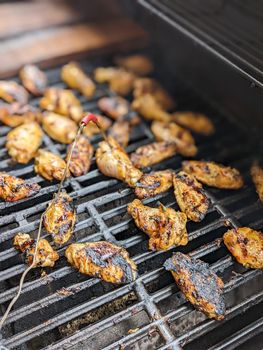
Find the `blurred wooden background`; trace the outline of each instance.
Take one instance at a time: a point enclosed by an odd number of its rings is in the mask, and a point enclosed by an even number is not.
[[[42,66],[50,66],[74,57],[86,56],[108,51],[120,51],[145,45],[147,37],[144,31],[124,14],[118,1],[114,0],[30,0],[24,1],[0,2],[0,38],[1,42],[0,49],[1,62],[0,67],[0,77],[6,77],[16,73],[21,66],[26,63],[38,63]]]

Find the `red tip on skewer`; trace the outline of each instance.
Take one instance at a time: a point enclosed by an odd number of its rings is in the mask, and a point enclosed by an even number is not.
[[[85,115],[81,121],[81,124],[84,124],[85,126],[91,121],[92,121],[97,124],[98,123],[98,119],[94,114],[90,113],[86,114],[88,115]]]

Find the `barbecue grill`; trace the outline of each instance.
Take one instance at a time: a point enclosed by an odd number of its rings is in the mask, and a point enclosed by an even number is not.
[[[263,226],[263,205],[259,200],[249,176],[250,163],[260,150],[240,127],[215,107],[212,98],[210,103],[186,84],[177,73],[176,69],[171,71],[168,65],[159,65],[161,58],[154,45],[145,51],[155,62],[158,68],[155,77],[177,98],[178,108],[199,111],[211,116],[217,131],[212,137],[195,136],[199,151],[198,158],[229,164],[239,169],[245,177],[245,188],[235,191],[210,188],[205,191],[213,204],[203,222],[197,223],[187,222],[190,241],[186,246],[158,252],[148,251],[148,238],[134,224],[126,210],[127,204],[135,198],[132,190],[119,181],[106,177],[99,172],[93,159],[91,169],[88,174],[66,180],[64,187],[74,200],[78,216],[78,220],[72,240],[80,242],[106,240],[125,247],[137,264],[139,275],[136,281],[128,285],[116,286],[78,273],[68,265],[64,256],[65,246],[59,249],[60,260],[53,269],[32,269],[26,280],[20,297],[10,314],[2,331],[2,346],[11,349],[88,349],[92,350],[105,349],[136,350],[143,349],[207,349],[211,350],[228,349],[263,349],[262,316],[263,299],[261,270],[249,270],[236,263],[222,243],[222,234],[229,228],[248,226],[260,230]],[[33,172],[33,165],[13,165],[6,151],[2,146],[0,168],[14,175],[39,183],[42,189],[35,197],[13,203],[0,203],[1,216],[0,221],[0,312],[4,312],[11,299],[16,293],[20,276],[25,268],[22,255],[12,248],[12,239],[17,232],[29,233],[35,238],[41,214],[58,188],[58,184],[48,182]],[[175,251],[180,251],[208,262],[224,280],[227,311],[224,321],[209,320],[188,303],[176,286],[170,273],[162,269],[162,264]],[[130,144],[127,148],[128,154],[140,146],[149,143],[154,139],[147,121],[133,128]],[[82,96],[78,95],[86,110],[99,114],[96,101],[101,97],[115,94],[104,85],[98,85],[95,96],[89,102]],[[91,73],[96,66],[112,65],[112,57],[106,56],[80,61],[86,73]],[[177,155],[146,170],[180,169],[182,157]],[[151,206],[159,201],[178,210],[173,193],[169,192],[144,201]],[[66,146],[52,141],[46,134],[43,146],[65,158]],[[51,86],[65,87],[60,78],[60,67],[45,70]],[[3,147],[9,127],[0,126],[0,142]],[[102,137],[96,135],[92,141],[95,148]],[[39,98],[32,98],[30,103],[38,106]],[[44,231],[42,237],[50,239]]]

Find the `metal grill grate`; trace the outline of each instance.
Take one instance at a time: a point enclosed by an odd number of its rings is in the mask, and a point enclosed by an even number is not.
[[[213,205],[206,218],[200,223],[187,223],[191,242],[185,247],[174,248],[166,252],[150,252],[147,248],[147,237],[138,230],[126,212],[126,206],[134,198],[133,191],[117,180],[108,178],[101,174],[96,167],[94,158],[89,174],[76,178],[70,178],[65,184],[65,188],[75,200],[78,218],[73,240],[80,242],[105,239],[125,247],[138,265],[139,278],[130,285],[114,286],[93,278],[89,278],[74,271],[66,262],[63,247],[59,249],[60,259],[54,268],[47,270],[47,274],[41,277],[40,269],[32,270],[27,279],[21,296],[10,315],[3,331],[6,347],[13,349],[121,349],[131,350],[140,349],[176,349],[183,345],[185,349],[234,349],[253,340],[254,347],[262,333],[262,318],[259,310],[263,300],[263,293],[260,289],[261,270],[246,270],[234,262],[225,248],[219,243],[227,224],[233,227],[248,225],[259,230],[263,225],[263,206],[259,202],[249,178],[250,155],[254,152],[244,141],[244,134],[182,87],[178,90],[179,106],[196,109],[205,112],[214,120],[218,132],[211,138],[196,136],[199,152],[198,157],[228,163],[239,168],[245,176],[246,187],[238,191],[207,190]],[[16,203],[0,203],[1,216],[0,221],[0,305],[3,312],[16,291],[20,275],[24,269],[23,258],[12,247],[12,238],[19,231],[36,234],[40,216],[57,187],[56,183],[51,183],[35,175],[32,164],[24,166],[12,165],[4,147],[5,137],[10,128],[1,126],[0,131],[1,156],[0,169],[39,183],[42,189],[36,197]],[[187,303],[178,290],[170,274],[160,266],[176,250],[189,253],[210,263],[224,279],[227,304],[227,317],[221,323],[206,318]],[[133,130],[128,152],[153,140],[149,127],[145,122]],[[86,110],[98,112],[96,102],[99,97],[111,94],[105,86],[99,86],[93,100],[88,102],[80,96]],[[67,148],[45,136],[43,146],[64,157]],[[182,157],[176,156],[153,167],[153,169],[180,168]],[[147,201],[151,205],[160,199],[164,204],[177,208],[173,194],[169,192]],[[46,71],[51,85],[64,87],[59,78],[60,67]],[[106,65],[110,63],[107,58],[93,63],[82,62],[86,71],[91,72],[95,65]],[[94,146],[101,140],[99,136],[94,138]],[[35,98],[30,102],[36,106],[39,100]],[[129,329],[138,329],[133,334]],[[44,233],[43,237],[51,238]]]

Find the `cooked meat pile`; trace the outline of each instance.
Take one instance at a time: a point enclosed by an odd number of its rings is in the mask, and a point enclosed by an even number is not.
[[[153,208],[143,205],[141,201],[136,199],[128,205],[128,212],[133,218],[137,226],[150,237],[149,244],[149,250],[166,250],[174,246],[186,245],[188,242],[188,235],[186,229],[186,223],[187,219],[185,213],[178,212],[171,208],[167,208],[160,204],[159,208]]]
[[[46,179],[50,181],[54,180],[61,181],[63,177],[64,172],[66,168],[66,164],[64,160],[59,156],[51,152],[41,149],[40,149],[37,154],[35,158],[35,164],[34,169],[36,173],[37,173]],[[66,175],[67,177],[70,176],[70,172],[68,171]]]
[[[74,208],[72,204],[72,198],[63,190],[59,195],[55,195],[55,198],[49,203],[48,207],[45,212],[43,220],[44,225],[47,232],[51,234],[53,239],[55,243],[61,245],[66,243],[71,237],[73,233],[76,221],[76,213]]]
[[[45,239],[39,239],[38,246],[34,267],[54,267],[55,263],[59,258],[58,253],[50,246],[49,242]],[[15,248],[20,251],[26,255],[26,261],[28,265],[32,265],[35,252],[35,244],[36,246],[35,240],[31,238],[29,234],[18,233],[14,238],[14,242],[13,243]]]
[[[44,72],[40,70],[37,66],[31,64],[27,64],[20,70],[19,75],[20,78],[24,87],[31,93],[36,96],[40,96],[44,94],[46,87],[47,89],[48,82],[47,78]]]
[[[201,221],[205,216],[209,208],[210,202],[205,193],[203,189],[202,184],[197,181],[194,176],[188,174],[183,171],[178,172],[180,173],[174,174],[173,178],[174,192],[177,202],[180,208],[187,216],[191,220],[197,222]]]
[[[20,105],[20,104],[15,102],[15,103],[10,104],[6,103],[1,103],[0,106],[0,121],[4,124],[11,127],[16,127],[22,124],[23,124],[34,121],[40,123],[41,123],[42,119],[42,114],[39,109],[34,107],[30,105]]]
[[[0,81],[0,98],[7,102],[8,103],[18,102],[20,105],[24,105],[28,103],[29,95],[27,91],[22,86],[17,83],[13,81]]]
[[[243,185],[243,179],[240,173],[237,169],[229,167],[224,166],[220,164],[217,164],[213,162],[199,161],[185,161],[182,163],[182,167],[185,172],[190,174],[194,176],[198,180],[204,184],[215,187],[223,189],[240,189]]]
[[[254,183],[256,188],[256,192],[258,193],[259,198],[263,203],[263,168],[256,162],[252,165],[251,169],[251,173],[252,179]]]
[[[176,112],[172,114],[172,115],[175,122],[183,127],[187,128],[197,133],[203,134],[206,135],[210,135],[214,133],[215,129],[213,124],[209,118],[204,115],[199,113],[189,112]]]
[[[129,121],[122,120],[124,121],[116,121],[110,129],[108,134],[114,138],[121,146],[125,148],[128,145],[130,136],[130,131],[131,127]]]
[[[77,141],[74,149],[72,153],[69,169],[72,174],[77,177],[86,174],[89,170],[91,164],[91,160],[93,155],[94,150],[93,147],[89,141],[85,136],[80,136]],[[71,151],[72,146],[73,145],[69,146],[66,158],[66,162],[67,160],[68,162]]]
[[[61,73],[61,77],[64,82],[71,88],[76,89],[82,93],[82,94],[88,98],[91,98],[94,94],[96,87],[94,83],[91,79],[82,69],[78,63],[74,62],[71,62],[62,67]]]
[[[13,160],[19,163],[23,164],[27,164],[31,159],[35,157],[36,153],[42,142],[43,133],[38,123],[34,122],[23,124],[10,131],[7,135],[6,147],[10,156],[11,156]]]
[[[39,192],[41,187],[38,184],[34,183],[26,183],[23,179],[13,176],[10,175],[4,172],[0,172],[0,198],[8,202],[13,202],[26,198],[33,196]]]
[[[98,106],[102,112],[114,120],[118,121],[125,120],[131,121],[129,122],[134,125],[134,124],[138,123],[138,118],[136,114],[132,113],[130,113],[130,107],[128,101],[127,101],[121,97],[117,96],[118,97],[105,97],[101,98],[98,102]],[[129,115],[127,114],[131,114],[131,118]]]
[[[224,282],[211,270],[208,264],[198,259],[191,258],[190,256],[177,252],[170,259],[166,260],[164,266],[167,270],[171,271],[176,283],[187,299],[196,309],[205,313],[210,318],[214,318],[217,320],[223,320],[225,313],[225,303],[223,293]]]
[[[72,120],[64,116],[51,112],[47,112],[44,117],[42,123],[44,131],[53,139],[58,142],[66,144],[70,144],[74,139],[77,133],[77,128],[78,130],[76,123]]]
[[[237,229],[232,229],[226,232],[223,237],[224,242],[226,246],[231,253],[239,263],[248,268],[263,268],[263,234],[260,232],[247,227],[242,227]]]
[[[151,94],[147,93],[142,95],[134,100],[132,104],[132,108],[139,113],[146,119],[151,121],[154,120],[165,122],[170,122],[171,120],[171,115],[167,113],[155,99]]]
[[[71,264],[81,272],[90,276],[97,277],[107,282],[118,284],[129,283],[134,281],[137,276],[137,266],[129,256],[128,252],[124,249],[106,241],[98,241],[100,242],[79,243],[71,244],[66,250],[65,255],[69,263]]]

